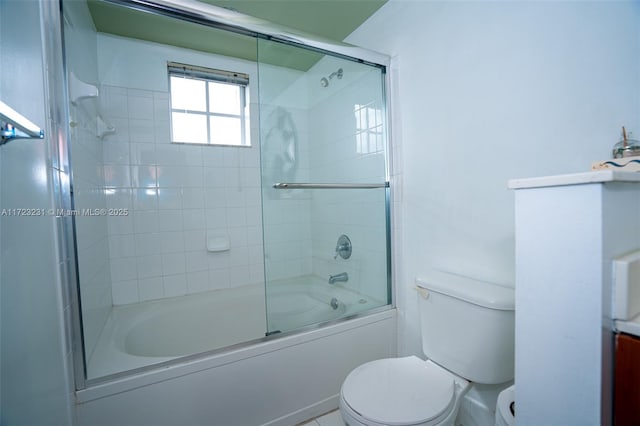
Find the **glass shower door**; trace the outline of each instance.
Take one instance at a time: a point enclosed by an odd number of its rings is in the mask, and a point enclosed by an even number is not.
[[[384,67],[370,65],[268,40],[258,40],[260,103],[261,175],[262,180],[267,327],[269,333],[283,332],[310,325],[334,320],[390,304],[390,280],[387,163],[384,97]]]

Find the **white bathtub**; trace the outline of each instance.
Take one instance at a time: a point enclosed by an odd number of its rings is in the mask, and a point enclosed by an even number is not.
[[[248,345],[239,345],[216,352],[176,359],[175,347],[167,342],[157,344],[127,341],[135,335],[155,334],[154,338],[183,339],[180,343],[193,349],[205,347],[190,336],[165,336],[168,331],[180,333],[185,326],[201,323],[203,312],[198,308],[210,295],[198,295],[175,301],[172,312],[185,320],[179,326],[163,316],[169,312],[162,308],[166,301],[116,308],[99,344],[103,358],[93,357],[95,372],[99,372],[96,362],[103,362],[103,371],[144,366],[151,362],[174,361],[103,382],[96,381],[84,390],[76,392],[76,412],[77,426],[173,426],[177,425],[210,426],[294,425],[338,407],[340,386],[347,374],[358,365],[373,360],[396,355],[396,309],[379,308],[346,320],[255,341]],[[328,287],[328,290],[292,292],[297,303],[291,305],[277,298],[271,309],[281,307],[283,316],[296,305],[295,315],[320,315],[322,309],[313,298],[342,297],[343,309],[337,309],[336,315],[346,315],[364,309],[369,303],[359,303],[364,299],[352,293],[342,293],[339,287]],[[255,304],[255,310],[244,310],[240,329],[245,330],[247,337],[264,335],[264,305]],[[264,290],[260,287],[239,289],[236,296],[259,299]],[[235,298],[232,293],[215,299],[239,317],[229,302]],[[220,322],[218,328],[227,329],[227,324]],[[278,298],[278,289],[274,288],[274,295]]]
[[[269,283],[267,292],[268,296],[269,326],[267,330],[264,286],[246,286],[128,305],[114,307],[89,361],[87,378],[91,379],[168,361],[176,358],[224,348],[264,337],[267,331],[288,331],[306,325],[321,323],[357,313],[370,308],[384,305],[379,301],[369,299],[340,286],[329,285],[324,281],[312,276]]]

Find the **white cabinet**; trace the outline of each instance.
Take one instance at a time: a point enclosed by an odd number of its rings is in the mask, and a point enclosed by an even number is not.
[[[509,187],[515,190],[516,216],[516,367],[515,371],[517,419],[518,426],[559,425],[608,425],[612,422],[613,364],[614,335],[611,312],[612,259],[640,248],[640,174],[625,172],[602,171],[588,173],[509,181]]]

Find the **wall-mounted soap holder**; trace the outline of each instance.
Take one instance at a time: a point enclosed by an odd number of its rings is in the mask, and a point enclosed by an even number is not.
[[[83,100],[93,99],[97,99],[100,93],[99,89],[94,85],[85,82],[81,80],[71,71],[69,74],[69,95],[71,103],[76,106],[80,106]],[[101,139],[110,134],[115,133],[116,128],[105,120],[100,112],[100,108],[96,102],[92,102],[87,105],[82,105],[83,109],[87,110],[91,115],[96,115],[96,134],[97,138]],[[79,124],[75,121],[71,121],[70,124],[73,128]]]
[[[97,137],[100,139],[104,138],[107,135],[115,133],[116,129],[115,126],[112,125],[104,121],[104,119],[99,115],[97,118]]]
[[[69,72],[69,92],[70,100],[72,104],[77,105],[79,101],[84,100],[82,99],[97,98],[99,95],[99,89],[95,86],[91,84],[85,82],[77,78],[73,72]]]

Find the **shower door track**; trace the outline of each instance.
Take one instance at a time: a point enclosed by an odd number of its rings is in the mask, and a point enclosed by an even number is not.
[[[364,183],[360,184],[354,183],[277,183],[273,185],[273,188],[278,189],[366,189],[385,188],[389,188],[389,182],[385,182],[381,183]]]

